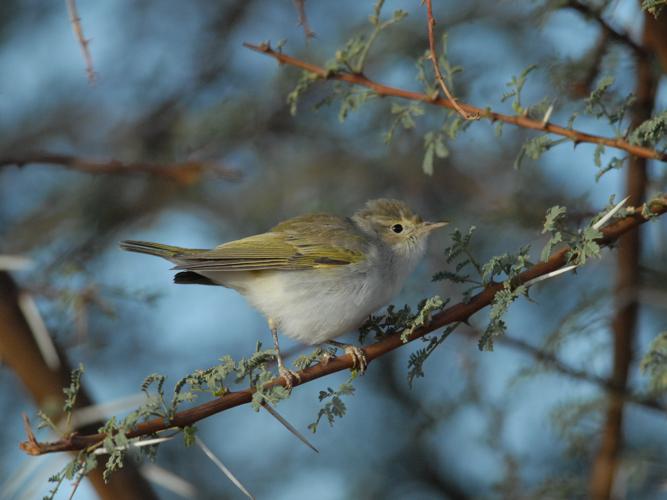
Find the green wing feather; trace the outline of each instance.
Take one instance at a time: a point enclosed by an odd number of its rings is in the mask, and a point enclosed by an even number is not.
[[[364,237],[349,219],[323,214],[317,214],[298,217],[284,222],[275,227],[269,232],[226,243],[208,251],[183,252],[176,255],[175,259],[179,264],[175,269],[196,271],[241,271],[264,270],[300,270],[331,267],[355,263],[364,260],[365,248]]]

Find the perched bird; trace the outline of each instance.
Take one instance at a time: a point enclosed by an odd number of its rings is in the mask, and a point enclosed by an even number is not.
[[[385,305],[399,292],[407,277],[424,255],[427,237],[435,229],[445,226],[447,222],[426,222],[410,210],[406,204],[397,200],[379,199],[370,201],[350,218],[326,214],[311,214],[299,216],[282,222],[267,232],[223,244],[212,249],[192,249],[141,241],[123,241],[120,246],[125,250],[159,256],[176,264],[175,283],[215,284],[231,288],[240,293],[267,318],[273,337],[280,372],[289,388],[297,375],[285,368],[279,349],[277,334],[278,330],[294,340],[310,345],[328,342],[351,353],[361,371],[366,368],[366,360],[361,349],[332,340],[358,328],[370,314]]]

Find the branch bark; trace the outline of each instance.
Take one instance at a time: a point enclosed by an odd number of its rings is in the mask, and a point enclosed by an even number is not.
[[[439,66],[434,33],[434,29],[436,22],[432,12],[432,0],[426,0],[427,14],[427,26],[429,46],[430,56],[435,76],[439,84],[445,95],[450,101],[454,109],[466,120],[476,119],[480,116],[477,115],[470,115],[457,103],[455,98],[449,90],[445,82]]]
[[[127,163],[116,160],[103,161],[83,158],[71,155],[43,152],[10,157],[0,158],[0,168],[16,165],[20,168],[30,164],[44,164],[61,166],[65,168],[91,174],[112,174],[127,175],[146,174],[168,179],[183,185],[191,185],[198,181],[205,171],[210,171],[223,178],[230,180],[236,180],[240,179],[240,173],[217,164],[200,161],[191,161],[169,164],[161,164],[149,162],[131,162]]]
[[[221,397],[177,413],[172,420],[158,418],[139,424],[127,434],[128,439],[160,432],[167,429],[187,426],[215,414],[250,402],[254,391],[249,388],[244,390],[228,393]],[[407,342],[412,342],[431,332],[450,324],[465,321],[472,315],[491,304],[496,293],[503,288],[503,283],[491,283],[469,301],[456,304],[434,315],[427,324],[414,330],[407,338]],[[56,442],[40,443],[29,441],[21,443],[21,448],[27,453],[33,455],[72,450],[79,450],[95,444],[104,439],[104,434],[97,433],[86,435],[70,435]],[[297,386],[339,371],[353,368],[355,361],[351,355],[344,355],[331,360],[326,364],[319,364],[298,372],[298,381],[292,385]],[[603,236],[597,242],[602,245],[609,245],[621,235],[630,231],[648,220],[642,213],[641,207],[631,211],[629,215],[602,229]],[[517,277],[513,285],[520,285],[565,266],[570,249],[566,247],[555,253],[549,260],[536,264],[523,272]],[[363,349],[369,362],[406,344],[401,339],[401,332],[396,332]],[[667,197],[662,197],[654,200],[647,209],[656,216],[667,212]],[[267,387],[285,384],[281,377],[267,383]]]
[[[602,145],[625,151],[637,157],[667,162],[667,153],[633,144],[622,138],[613,138],[594,135],[581,131],[534,119],[521,115],[508,115],[465,103],[457,103],[465,112],[493,122],[498,121],[529,129],[538,130],[568,138],[576,145],[580,143],[589,143]],[[452,109],[456,109],[450,99],[437,98],[421,93],[388,86],[371,80],[362,74],[341,72],[333,73],[324,68],[274,50],[267,44],[256,45],[244,43],[245,47],[276,59],[279,63],[289,65],[317,75],[323,79],[343,81],[351,84],[363,86],[372,90],[381,96],[397,97],[409,100],[422,102],[432,105]]]
[[[641,244],[639,231],[635,229],[620,238],[618,247],[616,287],[616,311],[612,322],[613,340],[613,364],[611,378],[612,384],[620,390],[626,390],[629,370],[633,360],[633,349],[638,313],[639,267]],[[600,446],[593,463],[590,481],[590,495],[595,500],[607,499],[611,497],[623,440],[623,426],[624,400],[619,394],[612,394],[609,399]],[[631,127],[635,128],[651,116],[653,108],[657,83],[650,61],[644,57],[637,57],[636,90],[637,102],[632,114]],[[647,159],[632,157],[626,172],[626,185],[631,204],[640,204],[645,196],[647,185]],[[649,13],[644,17],[651,17]]]
[[[76,5],[76,0],[66,0],[68,13],[73,30],[81,48],[85,64],[89,83],[94,84],[95,82],[96,76],[93,65],[93,62],[89,47],[89,41],[85,38],[81,24],[81,20]]]
[[[10,367],[35,401],[38,407],[61,409],[64,401],[63,388],[69,386],[70,368],[61,352],[59,368],[49,368],[42,357],[28,324],[19,306],[19,289],[9,274],[5,272],[0,272],[0,357],[5,364]],[[120,498],[134,500],[156,498],[148,484],[131,463],[127,463],[125,468],[106,485],[103,480],[100,468],[95,469],[89,476],[96,491],[102,499],[116,500]],[[76,407],[81,408],[93,404],[83,387],[77,398]],[[98,426],[91,426],[86,429],[93,432]]]

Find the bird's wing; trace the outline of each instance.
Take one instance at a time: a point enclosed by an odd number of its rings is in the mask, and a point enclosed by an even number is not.
[[[296,270],[324,268],[352,264],[364,259],[364,240],[355,225],[348,219],[327,215],[308,215],[286,221],[275,227],[269,232],[226,243],[206,252],[181,253],[178,257],[179,265],[173,269],[199,272],[206,271]]]

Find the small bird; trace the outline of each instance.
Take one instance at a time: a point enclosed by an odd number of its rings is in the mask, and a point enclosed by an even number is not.
[[[362,349],[332,340],[358,328],[370,314],[387,304],[399,291],[424,254],[428,235],[435,229],[444,227],[448,222],[427,222],[412,212],[404,202],[390,199],[371,200],[351,217],[322,214],[303,215],[282,222],[265,233],[225,243],[212,249],[192,249],[141,241],[123,241],[120,246],[125,250],[163,257],[176,265],[175,283],[220,285],[236,290],[267,318],[273,338],[280,373],[289,389],[298,378],[295,373],[285,367],[280,353],[277,334],[279,330],[292,339],[310,345],[328,343],[344,348],[355,359],[355,364],[363,373],[367,363]]]

